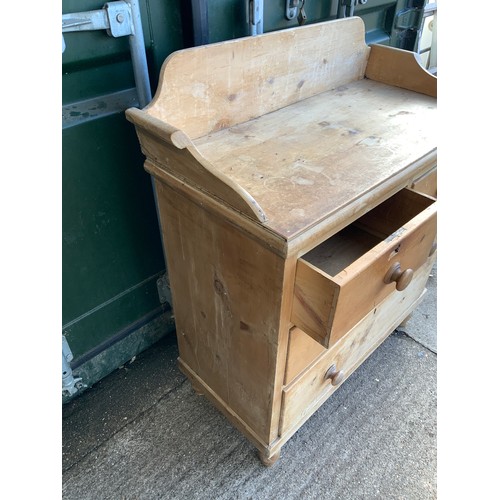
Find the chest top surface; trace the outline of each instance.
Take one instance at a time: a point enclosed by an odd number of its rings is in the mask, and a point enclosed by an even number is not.
[[[381,46],[376,51],[365,44],[364,24],[360,18],[348,18],[178,51],[167,58],[162,68],[159,87],[151,104],[142,110],[127,110],[127,118],[135,123],[144,153],[159,168],[245,214],[287,241],[351,204],[424,157],[436,154],[436,119],[435,78],[422,69],[411,53]]]
[[[197,148],[220,171],[234,180],[251,194],[263,209],[268,217],[267,225],[287,239],[305,230],[355,200],[392,176],[397,174],[435,148],[435,98],[365,79],[341,86],[242,124],[210,134],[195,141]]]

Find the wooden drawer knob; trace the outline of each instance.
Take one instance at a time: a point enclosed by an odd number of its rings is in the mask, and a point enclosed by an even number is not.
[[[396,283],[396,290],[400,291],[404,290],[410,283],[413,277],[413,270],[410,268],[403,271],[401,267],[399,262],[395,262],[388,271],[385,276],[384,281],[387,284],[394,282]]]
[[[337,370],[336,366],[334,363],[327,371],[325,377],[326,379],[330,379],[332,385],[335,386],[340,384],[345,378],[345,374],[343,370]]]

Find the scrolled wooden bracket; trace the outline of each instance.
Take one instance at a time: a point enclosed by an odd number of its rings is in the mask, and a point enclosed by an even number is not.
[[[182,131],[146,113],[142,110],[135,108],[130,108],[125,111],[126,118],[135,125],[142,128],[146,131],[160,136],[169,143],[179,149],[183,149],[193,144],[192,142],[186,134]]]
[[[370,46],[370,53],[365,73],[365,77],[372,80],[428,95],[433,97],[437,97],[437,77],[426,70],[421,64],[416,53],[410,51],[384,45],[374,44]]]
[[[243,188],[229,177],[215,168],[198,150],[186,133],[140,109],[130,108],[126,110],[126,118],[135,125],[143,153],[146,157],[145,168],[153,175],[158,177],[153,168],[147,168],[155,164],[160,169],[193,186],[230,206],[248,217],[261,223],[268,221],[264,211],[253,197]]]

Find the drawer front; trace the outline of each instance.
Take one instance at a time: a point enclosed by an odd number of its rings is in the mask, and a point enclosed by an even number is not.
[[[295,431],[342,383],[383,341],[412,311],[419,304],[423,297],[423,292],[435,258],[433,255],[416,273],[410,285],[403,292],[394,292],[360,321],[352,330],[314,362],[311,366],[284,388],[283,393],[280,433],[282,435]],[[327,378],[327,374],[334,364],[337,374],[333,381]],[[297,359],[296,355],[289,359]]]
[[[330,347],[344,335],[370,311],[395,290],[401,291],[410,283],[413,275],[426,261],[435,248],[437,220],[435,200],[409,190],[403,190],[395,200],[390,200],[359,219],[356,223],[342,231],[298,261],[297,266],[291,322],[326,347]],[[395,230],[394,225],[401,219],[409,220]]]

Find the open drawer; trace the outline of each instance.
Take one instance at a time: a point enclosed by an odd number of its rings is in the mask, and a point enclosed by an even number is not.
[[[428,258],[435,251],[437,222],[435,199],[408,189],[403,189],[345,228],[300,258],[297,263],[291,321],[323,346],[330,347],[391,293],[398,293],[406,288],[412,280],[413,274]]]

